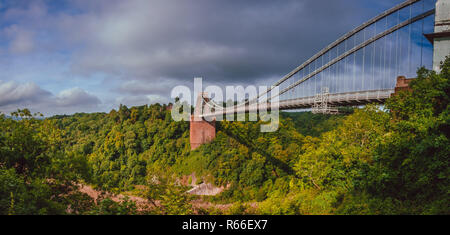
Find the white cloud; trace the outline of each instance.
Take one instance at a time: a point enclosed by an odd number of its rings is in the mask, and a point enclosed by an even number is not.
[[[42,89],[34,83],[27,83],[19,84],[12,81],[8,82],[4,82],[0,81],[0,107],[9,105],[22,104],[30,104],[34,102],[38,102],[51,96],[51,93]]]
[[[101,103],[101,101],[95,96],[88,93],[82,89],[77,87],[71,89],[65,90],[59,93],[56,100],[58,105],[62,107],[74,107],[74,108],[81,105],[82,106],[94,106],[94,107]]]
[[[80,88],[74,88],[62,91],[58,95],[54,95],[48,91],[44,90],[34,83],[18,83],[13,81],[5,82],[0,81],[0,112],[7,113],[20,109],[27,108],[34,112],[40,112],[46,115],[51,115],[60,113],[71,114],[76,112],[85,111],[83,112],[97,111],[98,107],[102,102],[94,95],[88,93]]]

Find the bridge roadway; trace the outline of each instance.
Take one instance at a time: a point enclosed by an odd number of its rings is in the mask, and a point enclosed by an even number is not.
[[[228,108],[223,108],[210,100],[204,104],[210,107],[210,109],[205,109],[203,113],[200,117],[205,118],[211,118],[223,115],[231,115],[239,113],[262,111],[274,109],[285,110],[299,109],[312,108],[316,101],[316,96],[309,96],[300,98],[284,100],[278,102],[278,105],[269,103],[240,105]],[[394,93],[395,89],[386,89],[382,90],[376,90],[366,91],[350,92],[334,94],[329,94],[327,102],[328,105],[337,106],[357,106],[372,103],[382,103]],[[209,112],[212,107],[214,111]]]

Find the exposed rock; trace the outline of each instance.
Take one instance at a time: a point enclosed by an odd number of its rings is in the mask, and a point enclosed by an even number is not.
[[[220,193],[224,190],[224,187],[217,187],[213,185],[210,183],[202,183],[202,184],[194,186],[195,187],[188,191],[187,192],[187,193],[195,195],[203,195],[212,196],[216,195]]]

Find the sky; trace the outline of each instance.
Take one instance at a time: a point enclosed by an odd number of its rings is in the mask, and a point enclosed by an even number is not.
[[[403,0],[171,0],[0,0],[0,112],[7,114],[20,108],[27,108],[34,112],[40,112],[47,116],[58,114],[72,114],[78,112],[108,112],[122,104],[129,106],[171,102],[170,91],[177,85],[192,85],[195,77],[202,77],[205,84],[226,85],[269,85],[276,81],[327,45],[360,24]]]

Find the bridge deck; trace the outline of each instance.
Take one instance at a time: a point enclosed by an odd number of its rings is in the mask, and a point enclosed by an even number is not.
[[[382,103],[387,99],[394,93],[394,89],[387,89],[385,90],[364,91],[358,92],[353,92],[334,94],[329,94],[328,104],[336,106],[349,106],[362,105],[370,103]],[[315,96],[309,96],[311,97],[297,98],[298,99],[284,100],[279,102],[279,106],[280,110],[293,109],[311,108],[315,101]]]
[[[267,103],[237,106],[221,109],[215,105],[208,105],[215,108],[216,112],[207,113],[210,110],[204,110],[204,114],[199,116],[205,118],[226,115],[230,115],[240,113],[261,111],[279,108],[279,110],[300,109],[304,109],[311,108],[315,102],[315,96],[311,96],[288,100],[283,100],[273,104]],[[370,103],[382,103],[394,93],[394,89],[386,89],[384,90],[376,90],[368,91],[352,92],[333,94],[329,94],[328,99],[328,104],[336,106],[353,106],[362,105]]]

